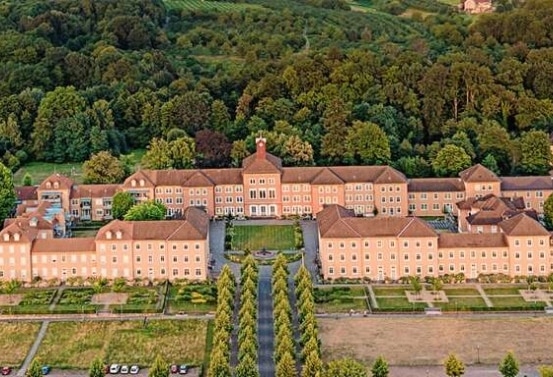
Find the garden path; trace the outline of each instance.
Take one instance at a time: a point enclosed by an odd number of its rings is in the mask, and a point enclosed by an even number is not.
[[[273,358],[274,350],[274,322],[272,296],[272,284],[271,279],[273,266],[260,266],[259,271],[258,296],[258,366],[261,377],[274,377],[275,373],[275,367]]]
[[[371,285],[369,283],[367,286],[367,290],[369,294],[370,303],[372,308],[374,309],[378,309],[379,308],[378,305],[374,291]]]
[[[46,333],[49,323],[48,319],[42,322],[42,323],[39,331],[34,342],[25,359],[21,366],[16,375],[17,377],[21,377],[25,376],[25,372],[26,372],[35,356],[42,341]]]
[[[476,284],[475,286],[478,291],[482,297],[488,307],[492,307],[494,306],[493,304],[485,292],[480,284]]]

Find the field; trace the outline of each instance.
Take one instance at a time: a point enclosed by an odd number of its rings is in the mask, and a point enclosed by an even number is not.
[[[251,8],[262,8],[261,6],[257,5],[241,3],[223,2],[217,1],[195,0],[163,0],[168,9],[183,10],[193,11],[196,10],[206,10],[229,11],[233,11]]]
[[[144,328],[142,321],[60,322],[51,323],[40,347],[37,356],[42,360],[47,360],[50,365],[57,368],[64,368],[87,369],[94,357],[100,357],[108,363],[118,363],[135,364],[146,366],[151,364],[156,355],[162,355],[168,363],[186,363],[194,365],[199,365],[203,362],[206,345],[206,338],[208,322],[201,320],[149,320]]]
[[[289,250],[294,249],[294,230],[292,225],[278,225],[272,226],[268,225],[264,226],[251,226],[247,225],[241,226],[234,226],[233,249],[238,250],[245,250],[246,248],[252,251],[258,251],[264,248],[268,250]]]
[[[391,365],[440,365],[449,352],[453,352],[467,364],[474,364],[477,360],[477,346],[479,347],[480,361],[484,364],[498,364],[508,351],[513,350],[519,362],[526,364],[531,363],[547,364],[553,362],[553,355],[547,346],[553,336],[553,318],[492,318],[488,317],[468,318],[421,317],[413,318],[368,318],[318,319],[324,360],[348,356],[361,360],[368,365],[379,355],[384,356]]]
[[[26,173],[30,174],[32,178],[32,185],[38,185],[47,177],[54,173],[58,173],[66,176],[74,180],[78,184],[82,183],[82,163],[58,163],[36,162],[29,162],[22,166],[14,175],[14,182],[16,186],[21,184]],[[141,159],[145,153],[145,150],[141,149],[132,150],[129,154],[130,163],[136,168],[138,168]]]
[[[349,312],[351,310],[358,312],[367,310],[366,295],[364,287],[360,286],[353,286],[351,287],[317,287],[314,291],[314,296],[317,312],[334,313],[340,312],[345,313]]]
[[[5,365],[15,367],[21,365],[33,343],[40,326],[40,323],[12,323],[2,322],[0,325],[0,365]]]
[[[191,285],[176,286],[172,286],[169,291],[169,311],[172,313],[184,312],[203,313],[215,311],[216,307],[217,294],[215,285]]]

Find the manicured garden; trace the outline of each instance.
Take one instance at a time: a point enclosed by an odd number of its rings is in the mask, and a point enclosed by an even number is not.
[[[40,323],[36,322],[16,322],[18,323],[0,322],[0,350],[2,350],[1,357],[1,365],[5,366],[18,367],[21,365],[25,358],[35,339],[37,333],[40,327]]]
[[[318,287],[314,289],[314,299],[317,312],[332,313],[336,313],[340,312],[345,313],[352,311],[364,311],[368,309],[366,292],[364,286],[359,286],[345,287],[342,286],[338,287]]]
[[[192,313],[206,313],[215,311],[217,302],[217,289],[215,284],[201,284],[182,282],[174,282],[169,289],[168,304],[168,311],[171,313],[179,313],[183,312]]]
[[[55,368],[70,369],[87,369],[94,358],[100,357],[108,363],[137,364],[145,367],[151,364],[156,355],[161,355],[170,363],[186,363],[192,365],[199,365],[203,363],[206,341],[208,321],[202,320],[149,320],[145,321],[134,321],[69,322],[55,322],[50,324],[36,356],[43,360],[48,360],[49,365]]]
[[[16,314],[39,313],[47,313],[54,297],[57,289],[27,288],[20,288],[11,294],[5,294],[3,295],[6,300],[1,300],[5,303],[0,307],[0,311],[5,314]]]
[[[294,227],[291,225],[267,225],[261,226],[237,225],[233,227],[232,246],[232,250],[244,250],[257,251],[265,249],[268,250],[291,250],[295,249]]]

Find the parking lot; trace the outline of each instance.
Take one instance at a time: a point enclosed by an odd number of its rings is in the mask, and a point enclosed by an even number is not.
[[[88,377],[90,371],[86,370],[72,370],[52,369],[48,375],[54,377]],[[190,377],[200,377],[200,368],[190,368],[185,376]],[[137,376],[148,377],[148,369],[144,368],[139,370],[139,374],[134,374],[131,376]],[[128,374],[112,374],[115,376],[125,376]],[[177,374],[170,374],[170,376],[176,377],[181,375]],[[11,375],[16,375],[13,371]]]

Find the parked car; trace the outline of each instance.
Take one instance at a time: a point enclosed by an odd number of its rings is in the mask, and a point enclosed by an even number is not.
[[[120,365],[118,364],[112,364],[109,369],[109,373],[112,374],[118,374],[120,370]]]
[[[188,373],[188,369],[189,369],[188,365],[184,364],[179,366],[179,374],[186,374]]]
[[[43,365],[45,366],[42,366],[41,370],[43,375],[48,375],[50,373],[51,369],[51,367],[47,365]]]
[[[173,374],[178,373],[178,366],[175,364],[174,364],[170,366],[170,374],[171,372]]]
[[[132,365],[130,369],[130,374],[138,374],[140,370],[139,366],[137,365]]]
[[[5,366],[3,367],[2,367],[0,371],[1,375],[8,375],[10,374],[12,370],[11,367]]]
[[[129,372],[129,366],[127,365],[122,365],[120,371],[121,374],[128,374]]]

